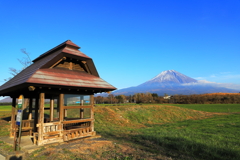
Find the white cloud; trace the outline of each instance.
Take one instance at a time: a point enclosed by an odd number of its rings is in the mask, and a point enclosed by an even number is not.
[[[207,84],[211,83],[212,84],[217,82],[212,82],[205,80],[198,80],[198,83],[202,84],[203,83],[207,83]]]
[[[197,77],[194,79],[199,80],[205,80],[214,82],[223,83],[236,83],[240,84],[240,74],[235,74],[231,72],[219,72],[221,73],[213,74],[212,74],[206,77]]]
[[[240,90],[240,84],[228,83],[218,83],[218,86],[227,88],[232,89]]]
[[[187,84],[188,86],[195,85],[209,85],[217,87],[222,87],[231,89],[240,90],[240,84],[228,83],[221,83],[213,82],[205,80],[198,80],[198,82],[194,83],[188,83],[182,84],[186,86]]]
[[[197,77],[193,79],[200,80],[207,79],[204,77]]]

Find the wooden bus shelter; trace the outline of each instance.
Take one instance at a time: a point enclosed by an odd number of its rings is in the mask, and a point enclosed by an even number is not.
[[[24,113],[22,124],[22,131],[34,137],[34,143],[38,145],[42,145],[55,142],[61,142],[84,137],[93,136],[97,133],[94,130],[94,93],[107,92],[117,89],[116,88],[100,78],[94,64],[92,59],[80,51],[79,52],[80,47],[69,40],[68,40],[46,52],[35,59],[31,65],[0,87],[0,96],[10,96],[12,99],[12,111],[10,131],[10,137],[13,137],[14,131],[16,127],[16,99],[22,94],[26,100],[23,107],[25,115]]]

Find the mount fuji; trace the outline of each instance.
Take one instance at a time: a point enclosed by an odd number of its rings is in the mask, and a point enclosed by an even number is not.
[[[236,93],[240,91],[217,86],[216,83],[204,83],[187,76],[174,70],[168,70],[162,72],[153,78],[137,86],[117,90],[113,92],[112,93],[112,94],[117,95],[123,94],[124,95],[132,95],[136,93],[144,93],[148,92],[152,93],[156,93],[161,96],[165,94],[166,92],[168,95],[181,94],[185,95],[194,94],[215,93],[221,92],[226,93]]]

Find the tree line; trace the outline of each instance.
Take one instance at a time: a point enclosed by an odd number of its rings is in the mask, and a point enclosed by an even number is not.
[[[239,104],[240,102],[240,93],[224,93],[204,94],[183,95],[175,95],[169,96],[166,94],[163,96],[159,96],[158,94],[154,93],[135,93],[137,94],[127,96],[123,95],[116,95],[110,94],[106,97],[100,96],[95,97],[95,103],[98,104],[107,104],[128,103],[165,103],[184,104]]]

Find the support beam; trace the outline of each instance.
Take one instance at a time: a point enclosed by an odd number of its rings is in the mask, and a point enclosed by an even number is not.
[[[44,93],[40,93],[39,110],[38,125],[38,145],[42,145],[43,137],[43,131],[44,115],[44,105],[45,95]]]
[[[93,133],[94,129],[94,120],[95,122],[94,115],[94,95],[90,95],[90,105],[92,106],[91,111],[91,119],[93,119],[91,123],[91,126],[90,126]]]
[[[15,118],[16,119],[15,117],[16,113],[16,98],[14,98],[16,97],[12,98],[12,107],[11,120],[11,124],[10,129],[11,127],[10,133],[10,137],[13,137],[14,135],[14,131],[16,124]]]
[[[64,101],[63,103],[64,99],[64,94],[60,94],[59,97],[59,121],[62,122],[64,117],[64,113],[62,112],[64,112],[63,107]]]
[[[58,99],[57,97],[57,114],[58,122],[60,117],[60,111],[59,113],[60,108],[59,104],[60,105],[59,97]]]
[[[29,108],[28,119],[31,120],[32,118],[32,111],[33,105],[32,101],[33,103],[33,98],[30,98],[29,101]]]
[[[84,109],[82,108],[80,108],[80,119],[83,119],[84,117]],[[84,104],[83,96],[81,96],[81,106],[85,105]]]
[[[64,94],[60,93],[62,94],[59,94],[59,99],[58,103],[59,109],[59,121],[61,125],[58,126],[61,127],[57,129],[61,130],[60,137],[64,136],[63,135],[63,124],[62,124],[64,116],[64,111],[63,107],[64,101]]]
[[[64,109],[64,117],[68,118],[67,117],[67,109]]]
[[[87,62],[85,61],[81,61],[84,65],[85,69],[86,67],[87,73],[91,74],[91,73],[87,65]]]
[[[80,108],[80,119],[83,119],[84,117],[84,109],[82,108]]]
[[[35,114],[34,119],[34,132],[38,132],[37,123],[38,125],[38,120],[39,106],[39,96],[37,96],[35,100],[35,111],[34,116]]]
[[[54,113],[53,115],[54,111],[54,100],[55,99],[51,98],[50,103],[50,122],[54,121],[53,120],[53,117]]]

